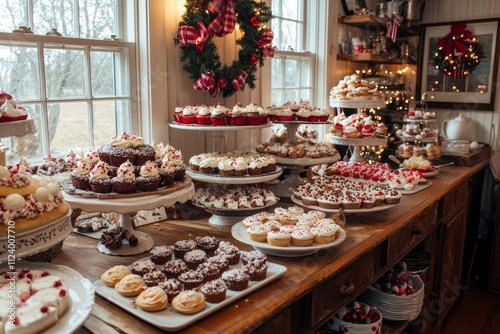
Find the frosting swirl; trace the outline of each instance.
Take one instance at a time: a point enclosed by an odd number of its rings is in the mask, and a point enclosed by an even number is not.
[[[141,176],[150,177],[154,176],[159,175],[159,170],[157,164],[152,161],[147,161],[140,169],[140,174]]]
[[[129,147],[131,146],[129,133],[125,132],[120,136],[115,137],[111,140],[110,145],[114,147],[120,147],[124,148]]]
[[[131,179],[135,178],[135,169],[131,162],[128,159],[127,161],[121,164],[117,171],[117,177],[123,179]]]
[[[90,173],[90,177],[94,179],[103,179],[108,177],[108,174],[109,168],[106,163],[102,162],[100,162],[92,169]]]

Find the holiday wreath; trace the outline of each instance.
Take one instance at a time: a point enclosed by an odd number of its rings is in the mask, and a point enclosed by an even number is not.
[[[185,13],[179,23],[177,37],[174,42],[180,45],[181,55],[180,60],[184,62],[183,69],[190,74],[190,78],[195,80],[194,88],[198,90],[205,90],[213,97],[217,97],[220,92],[226,97],[232,95],[239,90],[243,90],[246,84],[251,88],[255,88],[255,73],[258,65],[263,66],[265,58],[273,57],[274,51],[271,44],[273,37],[273,31],[265,25],[272,17],[271,10],[263,1],[245,0],[187,0]],[[235,42],[241,46],[237,59],[230,65],[222,65],[216,46],[213,40],[214,36],[222,37],[231,33],[235,29],[236,23],[245,34]]]
[[[479,59],[483,56],[482,49],[476,38],[472,36],[472,32],[467,28],[466,24],[455,24],[452,25],[449,33],[438,41],[436,51],[433,58],[437,68],[441,70],[444,74],[451,75],[455,78],[463,78],[476,68],[479,64]]]

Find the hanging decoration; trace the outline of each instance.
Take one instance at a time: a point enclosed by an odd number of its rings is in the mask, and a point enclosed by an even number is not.
[[[466,24],[455,24],[452,25],[449,33],[438,41],[437,48],[433,58],[437,69],[441,70],[444,74],[452,76],[456,79],[460,79],[465,77],[479,65],[479,62],[483,55],[482,49],[477,39],[473,36],[471,31],[467,28]]]
[[[263,66],[266,58],[274,57],[274,50],[272,46],[273,32],[266,24],[272,17],[271,11],[264,1],[246,0],[186,0],[186,11],[178,25],[178,33],[174,41],[180,45],[180,60],[184,63],[183,69],[190,74],[190,78],[194,80],[194,89],[207,91],[212,97],[217,97],[221,92],[224,98],[230,96],[243,89],[247,83],[250,88],[255,88],[257,65]],[[235,42],[242,47],[238,53],[238,59],[233,61],[231,65],[222,65],[217,48],[213,40],[214,36],[223,37],[231,33],[237,28],[245,34]]]

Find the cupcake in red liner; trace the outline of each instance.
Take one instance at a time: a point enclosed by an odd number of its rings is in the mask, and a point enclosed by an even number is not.
[[[232,111],[228,113],[228,123],[231,125],[242,126],[247,125],[247,116],[244,109],[241,104],[237,103],[233,108]]]
[[[277,118],[278,108],[274,105],[267,107],[266,113],[267,111],[268,121],[269,121],[273,122],[278,120]]]
[[[372,138],[374,137],[376,133],[375,129],[373,125],[366,124],[364,125],[363,125],[361,133],[362,138]]]
[[[288,121],[292,121],[295,119],[295,115],[291,109],[289,108],[282,108],[284,109],[280,109],[277,114],[277,121],[284,122]]]
[[[174,181],[183,181],[185,177],[186,171],[186,165],[184,164],[182,154],[180,150],[175,150],[172,154],[170,158],[171,162],[173,163],[175,167],[174,176]]]
[[[259,106],[252,103],[251,103],[246,106],[247,124],[250,125],[258,125],[262,124],[262,120],[261,113],[259,109],[260,107]]]
[[[116,176],[111,179],[111,183],[113,191],[117,193],[122,194],[132,193],[136,192],[136,185],[137,181],[135,175],[135,169],[133,165],[128,161],[122,164],[121,164],[117,171]]]
[[[318,108],[312,113],[316,113],[318,115],[320,123],[321,122],[327,122],[330,115],[329,111],[325,109]]]
[[[196,116],[196,124],[204,126],[208,126],[211,125],[211,114],[210,110],[207,106],[203,105],[198,108],[198,112]]]
[[[91,169],[90,163],[86,160],[78,161],[70,175],[71,180],[74,187],[81,190],[87,190],[90,188],[89,181],[89,177]]]
[[[108,171],[109,169],[107,164],[103,162],[99,162],[91,171],[89,175],[89,184],[90,188],[93,192],[100,193],[110,193],[112,188],[111,183],[111,179],[108,175]]]
[[[212,125],[215,126],[223,126],[227,124],[227,108],[225,108],[222,104],[218,104],[218,105],[212,108],[211,111],[211,117],[210,115]]]
[[[181,118],[181,123],[184,124],[195,124],[196,122],[196,110],[194,106],[190,105],[187,105],[183,110]]]
[[[308,108],[303,107],[298,110],[296,114],[296,119],[299,121],[303,121],[307,122],[312,121],[311,119],[312,113],[310,109]]]
[[[182,107],[176,107],[174,111],[174,118],[175,122],[180,123],[182,123],[182,119],[181,121],[183,109]]]
[[[159,187],[161,179],[157,165],[152,161],[148,161],[141,167],[140,172],[140,176],[136,177],[137,183],[137,190],[146,192],[153,191],[157,190]]]
[[[5,100],[5,101],[0,108],[0,122],[10,122],[23,120],[27,119],[28,115],[26,111],[23,107],[17,106],[14,105],[10,99]]]
[[[321,114],[321,109],[319,108],[312,108],[311,110],[311,114],[309,120],[311,122],[320,122]]]

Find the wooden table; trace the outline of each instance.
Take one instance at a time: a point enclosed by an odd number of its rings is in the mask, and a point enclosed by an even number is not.
[[[267,332],[272,330],[280,332],[307,332],[317,328],[320,324],[333,315],[338,308],[356,296],[399,260],[412,248],[435,233],[442,218],[458,206],[451,202],[462,200],[461,193],[473,175],[487,165],[487,160],[470,167],[452,166],[443,168],[435,178],[430,179],[432,186],[415,194],[403,196],[401,202],[392,209],[373,213],[360,213],[347,216],[347,238],[342,244],[309,256],[294,258],[268,256],[268,260],[286,266],[288,270],[281,278],[208,317],[183,330],[182,333],[220,333]],[[182,205],[180,209],[181,219],[164,221],[159,223],[143,226],[138,229],[154,237],[156,245],[169,245],[178,240],[213,234],[223,240],[230,241],[244,250],[251,250],[250,246],[241,243],[232,238],[228,227],[214,227],[207,224],[208,214],[189,205]],[[116,264],[129,264],[145,255],[118,257],[101,254],[96,248],[97,240],[74,234],[65,239],[62,251],[53,259],[53,263],[66,265],[73,268],[92,281],[97,280],[106,269]],[[80,333],[157,333],[158,329],[138,319],[97,295],[94,306]],[[279,203],[281,207],[291,203]],[[433,254],[436,260],[440,254]]]

